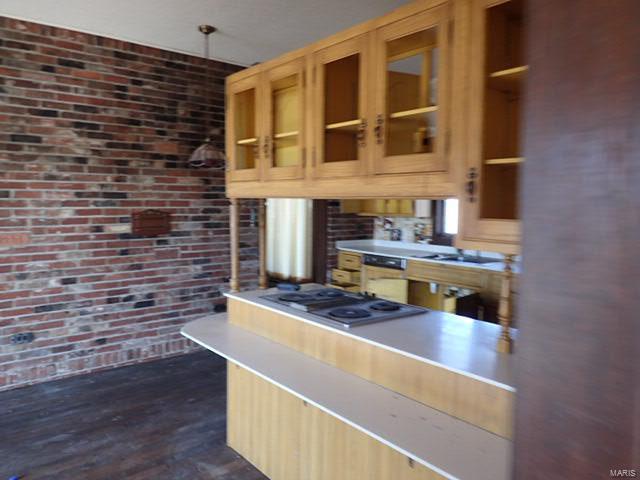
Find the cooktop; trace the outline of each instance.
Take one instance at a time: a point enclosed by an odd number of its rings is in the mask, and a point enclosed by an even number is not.
[[[407,316],[421,314],[429,311],[424,308],[385,300],[369,295],[354,293],[332,288],[322,288],[296,292],[284,292],[262,296],[261,298],[292,308],[304,311],[321,318],[325,321],[346,328],[354,326],[390,320]]]

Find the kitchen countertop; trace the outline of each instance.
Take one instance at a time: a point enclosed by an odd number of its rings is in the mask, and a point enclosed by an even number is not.
[[[505,480],[509,477],[512,449],[510,441],[398,394],[380,386],[229,323],[225,314],[206,317],[186,324],[181,331],[184,336],[237,364],[256,375],[296,396],[429,468],[448,479]]]
[[[402,258],[413,261],[418,261],[444,265],[453,268],[460,267],[476,269],[496,272],[500,272],[504,271],[504,263],[500,260],[501,256],[495,253],[481,252],[481,257],[486,257],[495,258],[495,262],[480,264],[469,262],[457,262],[420,258],[416,258],[415,255],[424,255],[444,253],[445,254],[456,254],[456,249],[452,247],[445,247],[429,245],[411,244],[379,240],[348,240],[346,241],[338,241],[336,247],[338,250],[349,251],[362,254],[370,254],[393,257]],[[520,273],[520,267],[519,262],[514,263],[513,272]],[[475,251],[465,251],[466,254],[475,255]]]
[[[276,293],[277,289],[270,289],[224,294],[228,297],[260,306],[264,308],[371,344],[488,383],[514,392],[514,360],[513,355],[496,352],[496,343],[500,333],[501,326],[439,311],[432,310],[425,313],[382,322],[357,326],[350,329],[336,327],[309,313],[272,302],[261,298],[265,295]],[[323,287],[317,284],[304,284],[302,290]]]

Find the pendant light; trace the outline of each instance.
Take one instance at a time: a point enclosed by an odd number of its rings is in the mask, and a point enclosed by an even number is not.
[[[203,144],[198,147],[191,155],[188,162],[190,167],[197,168],[209,168],[217,166],[220,162],[224,162],[226,159],[225,153],[213,144],[211,134],[220,132],[214,132],[210,129],[208,108],[210,104],[209,93],[211,86],[211,82],[208,74],[209,70],[209,35],[218,29],[210,25],[199,25],[198,30],[204,35],[204,51],[207,62],[205,66],[205,80],[206,84],[205,97],[206,104],[205,107],[205,117],[206,137]]]

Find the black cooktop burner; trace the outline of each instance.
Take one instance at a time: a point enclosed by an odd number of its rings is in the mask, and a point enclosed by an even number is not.
[[[302,293],[291,293],[287,294],[279,295],[278,299],[284,302],[296,302],[305,301],[313,299],[313,296],[311,295],[306,294]]]
[[[328,312],[329,315],[336,318],[353,319],[370,317],[371,313],[361,308],[347,307],[340,308],[336,308]]]
[[[327,298],[332,298],[341,297],[345,295],[343,291],[331,289],[328,289],[320,291],[316,294],[318,297]]]
[[[387,312],[394,311],[396,311],[400,309],[399,305],[395,303],[384,301],[378,301],[368,306],[371,310]]]

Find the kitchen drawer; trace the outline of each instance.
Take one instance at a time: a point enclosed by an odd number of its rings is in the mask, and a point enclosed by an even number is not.
[[[361,289],[359,285],[345,284],[334,282],[332,283],[327,285],[327,286],[338,289],[346,291],[355,293],[359,293]]]
[[[443,265],[425,262],[413,261],[409,261],[407,267],[407,278],[414,280],[444,284],[468,288],[476,290],[481,289],[486,280],[486,275],[482,272],[473,270],[468,268]]]
[[[332,280],[335,282],[345,284],[359,284],[361,275],[360,276],[360,271],[354,271],[338,269],[332,269]]]
[[[338,256],[338,268],[344,270],[360,270],[361,266],[361,255],[359,254],[341,251],[339,251]]]

